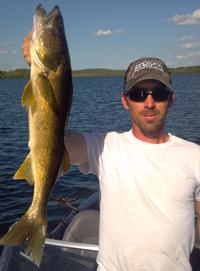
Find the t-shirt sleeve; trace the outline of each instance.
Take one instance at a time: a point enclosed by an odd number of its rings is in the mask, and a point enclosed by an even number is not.
[[[192,144],[193,150],[194,150],[193,155],[194,164],[193,168],[194,176],[196,182],[196,186],[195,193],[194,197],[196,201],[200,201],[200,146],[196,144]]]
[[[200,168],[199,170],[199,176],[196,189],[195,192],[195,199],[196,201],[200,201]]]
[[[98,176],[99,176],[99,165],[101,161],[100,160],[101,155],[104,149],[104,145],[106,136],[106,133],[99,133],[95,132],[97,133],[83,133],[86,143],[87,148],[88,158],[89,163],[84,165],[79,165],[78,167],[81,172],[82,173],[86,175],[87,174],[92,173]]]
[[[194,196],[195,200],[200,201],[200,146],[195,144],[194,147],[195,148],[194,151],[195,151],[194,154],[194,159],[195,163],[193,164],[195,164],[194,169],[196,180],[196,181],[195,198]]]
[[[195,199],[196,201],[200,201],[200,183],[196,189],[195,194]]]

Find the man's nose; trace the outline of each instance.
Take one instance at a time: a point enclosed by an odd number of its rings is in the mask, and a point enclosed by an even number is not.
[[[151,94],[148,94],[148,95],[144,103],[145,107],[150,109],[155,108],[155,102]]]

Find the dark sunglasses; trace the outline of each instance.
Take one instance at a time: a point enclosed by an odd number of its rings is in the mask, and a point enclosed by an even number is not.
[[[168,99],[169,95],[173,92],[166,88],[155,88],[154,90],[150,91],[144,90],[146,89],[138,88],[134,88],[129,91],[125,91],[124,94],[129,96],[129,98],[133,101],[140,102],[144,102],[149,94],[152,95],[153,98],[155,102],[160,102],[164,101]]]

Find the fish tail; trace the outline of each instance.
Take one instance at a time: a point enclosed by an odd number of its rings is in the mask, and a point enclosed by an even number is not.
[[[25,249],[25,253],[29,256],[31,260],[33,260],[38,267],[39,267],[40,264],[42,259],[44,244],[45,239],[47,230],[47,215],[46,210],[42,217],[39,213],[33,215],[33,212],[30,207],[29,209],[21,218],[5,235],[0,241],[0,245],[9,246],[16,246],[22,244],[27,239],[27,243]]]

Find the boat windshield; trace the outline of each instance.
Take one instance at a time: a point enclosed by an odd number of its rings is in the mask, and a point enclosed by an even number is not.
[[[0,271],[39,271],[37,270],[46,271],[62,271],[66,270],[67,271],[97,271],[97,265],[96,260],[97,254],[98,246],[94,246],[88,250],[86,247],[79,248],[69,248],[70,246],[66,247],[65,245],[62,247],[55,244],[45,244],[43,256],[42,261],[39,268],[30,260],[28,256],[25,255],[24,249],[24,245],[21,246],[5,247],[2,253],[1,258],[0,267]],[[71,243],[72,247],[74,243]]]

